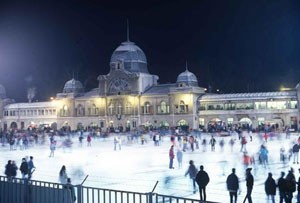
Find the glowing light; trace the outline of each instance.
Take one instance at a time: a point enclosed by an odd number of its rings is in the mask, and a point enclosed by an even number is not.
[[[280,91],[289,91],[293,89],[294,88],[290,88],[282,86],[281,88],[280,86]]]

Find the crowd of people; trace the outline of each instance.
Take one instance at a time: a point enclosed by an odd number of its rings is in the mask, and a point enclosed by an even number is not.
[[[228,142],[214,134],[204,136],[185,133],[186,134],[175,134],[170,136],[171,146],[169,150],[169,169],[175,169],[174,160],[176,157],[178,164],[178,169],[182,168],[184,152],[192,153],[196,151],[200,152],[204,152],[208,151],[212,153],[223,151],[224,146],[229,145],[232,151],[234,145],[240,144],[240,149],[238,146],[238,150],[242,155],[244,168],[246,172],[247,194],[245,198],[248,202],[252,202],[251,196],[254,180],[250,170],[255,164],[259,164],[264,168],[268,168],[269,162],[269,153],[267,144],[271,138],[267,133],[252,133],[241,133],[236,136],[231,135]],[[15,140],[13,147],[10,147],[11,151],[19,149],[24,150],[38,144],[50,143],[50,153],[49,157],[53,157],[58,144],[57,137],[63,137],[57,132],[34,132],[22,134],[20,139],[19,131],[12,133],[8,138],[6,142],[2,140],[2,145],[7,143],[11,146],[10,141]],[[292,196],[297,184],[300,184],[295,178],[294,172],[291,168],[287,175],[283,172],[282,179],[275,181],[271,172],[269,172],[266,182],[265,191],[271,202],[275,202],[276,187],[278,189],[280,202],[291,202]],[[114,134],[112,141],[113,151],[121,150],[122,142],[133,143],[137,143],[141,145],[146,145],[149,141],[153,141],[153,146],[157,147],[161,146],[162,139],[162,135],[155,131],[150,131],[146,137],[145,134],[136,135],[128,133],[124,135],[118,134]],[[184,174],[189,176],[192,181],[193,189],[193,194],[198,191],[196,186],[198,185],[200,200],[206,200],[206,187],[210,180],[208,175],[204,170],[204,166],[201,164],[199,172],[193,161],[190,161],[188,171]],[[15,178],[19,169],[21,172],[22,178],[30,180],[35,169],[33,162],[33,157],[28,158],[26,157],[22,159],[21,167],[17,167],[15,161],[9,160],[5,168],[5,174],[10,179]],[[92,147],[92,141],[97,137],[88,131],[79,131],[75,133],[64,134],[61,146],[68,148],[73,144],[74,140],[78,139],[78,146]],[[284,164],[290,161],[294,164],[299,164],[298,158],[300,138],[295,142],[286,150],[283,145],[280,149],[280,161]],[[237,202],[239,187],[239,181],[234,168],[228,177],[226,182],[230,197],[230,202]],[[260,145],[257,154],[250,154],[247,150],[247,145],[255,139],[259,139],[262,141]],[[65,166],[63,166],[60,172],[59,181],[62,184],[68,184],[68,178]],[[292,189],[290,182],[293,182],[294,186]],[[49,142],[45,141],[48,136]],[[23,142],[20,148],[20,142]]]
[[[293,198],[294,193],[297,189],[297,202],[300,202],[300,175],[297,182],[294,173],[294,169],[290,167],[290,169],[285,177],[285,172],[281,172],[281,176],[275,181],[271,172],[269,172],[264,184],[265,192],[267,199],[274,203],[276,202],[275,198],[277,189],[278,187],[278,196],[279,203],[291,203]],[[210,180],[208,173],[204,169],[203,165],[200,166],[199,172],[191,159],[189,162],[189,166],[184,176],[190,175],[189,176],[192,181],[193,189],[193,193],[196,193],[197,189],[196,184],[197,183],[199,190],[200,197],[200,201],[206,201],[206,187]],[[232,167],[232,173],[227,176],[226,182],[226,186],[229,193],[230,203],[238,203],[238,195],[240,192],[240,180],[236,173],[236,169]],[[245,197],[243,199],[243,203],[247,202],[252,203],[252,192],[254,185],[254,178],[252,174],[251,175],[252,168],[247,168],[245,171],[246,193]],[[300,167],[299,170],[299,175],[300,173]]]
[[[23,180],[29,180],[32,178],[32,174],[33,174],[36,168],[34,165],[32,155],[31,157],[30,155],[29,160],[27,160],[27,157],[22,158],[22,161],[20,167],[17,166],[15,161],[13,160],[8,160],[8,161],[5,167],[5,175],[7,176],[8,180],[11,180],[17,176],[17,173],[18,169],[20,170],[22,177]]]
[[[24,183],[30,181],[34,172],[36,168],[33,162],[33,156],[30,156],[28,161],[26,157],[22,158],[22,161],[20,166],[18,167],[15,162],[16,161],[10,160],[9,160],[5,167],[5,172],[4,172],[9,182],[13,182],[16,177],[19,169],[21,173],[22,180]],[[65,165],[64,164],[59,172],[58,181],[58,182],[63,185],[64,190],[65,189],[66,193],[64,197],[65,200],[68,200],[65,202],[75,202],[76,200],[75,190],[71,182],[71,178],[67,175],[67,173]]]

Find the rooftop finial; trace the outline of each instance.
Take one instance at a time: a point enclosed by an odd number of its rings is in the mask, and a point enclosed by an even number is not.
[[[74,76],[75,78],[75,74],[73,69],[73,79],[75,79]]]
[[[188,71],[188,63],[186,59],[186,71]]]
[[[127,42],[131,41],[129,39],[129,21],[127,17]]]

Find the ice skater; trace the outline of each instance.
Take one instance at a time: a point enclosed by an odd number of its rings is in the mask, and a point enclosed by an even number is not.
[[[193,160],[190,160],[189,162],[189,166],[185,174],[185,176],[189,175],[190,179],[192,180],[193,188],[193,193],[196,193],[196,178],[198,171],[194,164]]]
[[[63,165],[59,173],[59,182],[62,184],[66,184],[67,182],[68,175],[67,174],[65,165]]]
[[[50,144],[50,153],[49,157],[54,157],[54,153],[56,149],[56,141],[55,140],[51,142],[53,143]]]
[[[174,156],[175,158],[174,151],[174,145],[171,145],[170,149],[169,150],[169,169],[174,169],[173,164]]]
[[[31,180],[33,172],[34,172],[36,168],[33,162],[33,156],[30,156],[30,160],[28,162],[28,180]]]
[[[117,149],[117,145],[120,151],[121,149],[121,139],[116,136],[114,138],[114,151],[118,150]]]
[[[87,146],[90,147],[91,147],[92,138],[90,134],[87,136]]]
[[[212,136],[209,142],[209,143],[211,146],[211,151],[215,151],[215,147],[216,141],[214,137]]]
[[[293,151],[293,162],[295,165],[295,163],[299,164],[299,144],[297,143],[296,142],[293,146],[292,151],[293,149],[292,153]]]
[[[178,164],[178,167],[179,169],[183,167],[182,166],[183,153],[180,147],[179,149],[178,147],[176,155]]]

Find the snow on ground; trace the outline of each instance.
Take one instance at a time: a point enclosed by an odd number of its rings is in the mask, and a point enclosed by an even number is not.
[[[184,152],[182,169],[177,167],[177,162],[175,156],[174,165],[175,169],[168,169],[169,159],[168,155],[171,144],[169,136],[164,137],[159,147],[155,146],[152,140],[148,137],[147,143],[142,146],[140,142],[128,143],[126,136],[122,137],[123,142],[121,150],[114,151],[113,134],[108,139],[92,139],[92,147],[88,147],[86,141],[80,148],[78,138],[74,136],[72,149],[64,149],[58,145],[53,158],[48,157],[50,153],[49,144],[34,146],[26,150],[22,150],[10,151],[8,144],[0,148],[1,155],[0,162],[2,166],[4,176],[4,168],[8,160],[15,160],[19,168],[21,159],[26,156],[33,156],[36,169],[32,179],[51,182],[58,182],[58,175],[62,165],[66,166],[68,175],[72,178],[73,184],[80,184],[88,174],[88,177],[83,185],[88,186],[129,191],[144,192],[151,192],[157,180],[159,182],[154,192],[162,194],[178,196],[189,198],[199,199],[199,193],[192,194],[192,183],[190,179],[184,175],[188,167],[189,160],[193,160],[198,169],[200,165],[204,165],[204,170],[210,175],[210,181],[207,187],[207,200],[221,202],[229,202],[229,195],[226,189],[226,178],[230,174],[233,167],[236,168],[236,172],[240,180],[241,191],[238,197],[239,201],[243,199],[246,193],[245,180],[245,167],[242,162],[242,154],[240,151],[240,141],[237,139],[232,152],[229,143],[230,137],[217,137],[216,152],[211,152],[209,144],[205,152],[202,145],[193,152],[189,151]],[[293,141],[297,141],[298,135],[293,135],[287,140],[283,134],[280,139],[274,138],[265,143],[269,151],[269,164],[266,168],[257,163],[253,168],[252,173],[254,177],[254,186],[252,197],[255,203],[267,202],[264,190],[264,183],[267,177],[268,172],[272,172],[275,180],[279,178],[281,170],[287,173],[291,166],[295,169],[295,175],[297,180],[299,176],[297,170],[300,165],[293,164],[292,161],[284,165],[279,161],[279,151],[281,146],[284,146],[287,152]],[[248,138],[247,150],[250,155],[255,155],[256,159],[261,141],[256,134],[251,143]],[[225,142],[224,150],[222,150],[218,143],[223,138]],[[201,139],[205,138],[208,142],[211,135],[202,135]],[[58,137],[55,137],[59,144],[62,140]],[[21,177],[20,170],[17,177]],[[280,196],[277,194],[276,199]]]

